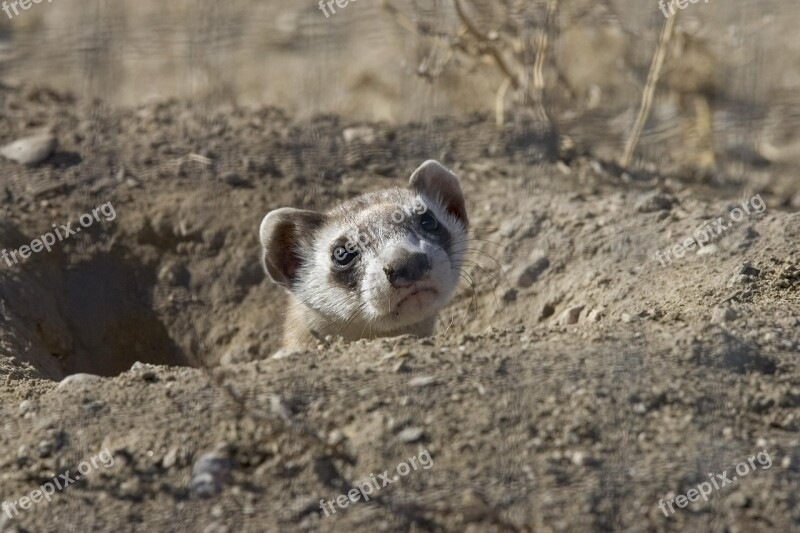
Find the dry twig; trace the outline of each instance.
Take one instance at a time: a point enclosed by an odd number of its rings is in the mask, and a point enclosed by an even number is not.
[[[654,55],[643,92],[639,112],[626,145],[624,153],[620,161],[621,167],[627,167],[630,163],[651,109],[657,84],[661,74],[667,53],[669,43],[672,38],[678,17],[679,11],[666,21],[662,31],[658,46]]]

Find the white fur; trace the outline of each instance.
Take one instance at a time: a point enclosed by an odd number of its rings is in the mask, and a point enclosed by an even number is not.
[[[459,273],[464,253],[456,251],[465,248],[466,231],[462,223],[443,208],[440,202],[419,194],[415,200],[422,201],[437,219],[450,233],[454,251],[451,257],[434,241],[406,233],[397,238],[388,239],[381,226],[394,224],[391,220],[376,224],[377,211],[385,208],[385,204],[352,213],[352,220],[325,226],[316,235],[312,254],[299,275],[305,281],[295,290],[295,295],[301,303],[328,318],[340,322],[341,329],[350,321],[350,325],[341,334],[346,337],[361,336],[365,332],[386,333],[431,319],[449,300],[459,281]],[[330,245],[343,235],[351,234],[356,223],[370,222],[370,227],[377,228],[370,240],[378,239],[377,253],[370,250],[362,250],[359,259],[365,267],[365,273],[359,286],[354,290],[331,285],[328,278],[331,266]],[[432,268],[425,277],[407,288],[395,288],[391,286],[383,270],[388,261],[399,250],[426,253]],[[397,305],[404,297],[421,287],[431,287],[437,291],[436,295],[425,292],[410,298],[401,306]],[[397,208],[415,209],[414,199]]]

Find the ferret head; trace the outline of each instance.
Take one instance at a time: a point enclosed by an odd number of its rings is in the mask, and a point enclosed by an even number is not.
[[[408,189],[394,189],[361,195],[325,213],[284,208],[270,212],[261,223],[260,236],[264,251],[264,264],[269,277],[289,290],[297,300],[341,329],[356,332],[356,336],[388,334],[431,318],[448,302],[457,284],[466,244],[467,215],[464,198],[458,177],[437,162],[429,161],[413,172]]]

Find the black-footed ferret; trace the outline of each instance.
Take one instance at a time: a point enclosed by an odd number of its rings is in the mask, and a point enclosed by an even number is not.
[[[427,336],[432,334],[438,312],[450,299],[459,279],[459,272],[466,246],[468,220],[464,197],[458,177],[436,161],[427,161],[414,172],[407,189],[396,188],[361,195],[323,213],[282,207],[267,214],[260,227],[260,237],[264,252],[264,265],[269,278],[287,289],[290,298],[284,329],[283,346],[297,346],[329,335],[350,340],[411,334]]]

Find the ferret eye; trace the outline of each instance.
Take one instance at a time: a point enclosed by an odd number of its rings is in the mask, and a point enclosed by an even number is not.
[[[420,218],[420,225],[422,229],[428,232],[432,232],[436,231],[439,227],[439,223],[435,217],[428,212],[423,214]]]
[[[349,252],[344,246],[340,246],[335,248],[332,259],[335,264],[340,267],[345,267],[349,265],[358,255],[358,251]]]

